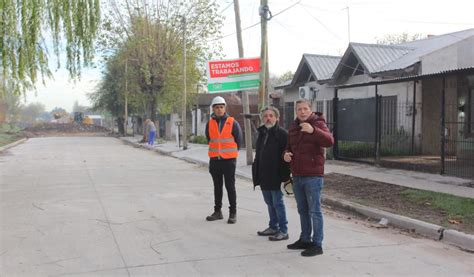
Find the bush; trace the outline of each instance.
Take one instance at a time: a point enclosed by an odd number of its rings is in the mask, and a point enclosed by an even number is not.
[[[343,157],[352,158],[360,158],[373,157],[374,155],[374,147],[373,143],[362,142],[344,141],[339,141],[338,146],[339,156]]]
[[[381,143],[380,156],[400,156],[413,154],[411,147],[411,135],[401,128],[396,130],[396,131],[392,133],[387,135],[383,135],[381,139]]]
[[[18,126],[14,124],[8,123],[3,123],[1,124],[0,125],[0,133],[16,134],[17,133],[22,130],[21,129],[19,126]]]
[[[207,139],[205,136],[195,136],[191,138],[191,142],[193,143],[200,144],[208,144]]]

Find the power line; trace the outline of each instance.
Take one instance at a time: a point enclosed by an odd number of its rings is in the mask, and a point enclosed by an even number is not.
[[[288,10],[301,3],[302,0],[299,1],[293,4],[279,12],[273,15],[273,17],[277,16],[282,13]]]
[[[231,3],[227,6],[221,11],[218,13],[220,14],[224,13],[227,9],[233,5],[233,2],[229,2]]]
[[[297,2],[282,10],[272,16],[273,17],[275,17],[292,8],[297,5],[301,2],[301,0]],[[229,34],[228,34],[215,39],[208,40],[208,42],[220,40],[222,39],[236,34],[236,32],[234,32]],[[260,22],[256,22],[258,23],[255,23],[242,29],[242,31],[244,31],[254,27],[260,25]]]
[[[324,23],[314,16],[309,12],[301,6],[302,9],[311,17],[315,20],[330,33],[335,37],[340,40],[342,41],[343,39],[341,38],[335,33],[327,27]]]
[[[300,3],[300,5],[310,8],[318,10],[323,12],[336,13],[340,13],[340,10],[333,10],[325,9],[318,7],[303,3]]]
[[[445,25],[459,25],[470,26],[474,26],[474,22],[467,23],[457,22],[445,22],[427,21],[410,20],[398,19],[385,19],[389,21],[406,22],[411,23],[426,24]]]

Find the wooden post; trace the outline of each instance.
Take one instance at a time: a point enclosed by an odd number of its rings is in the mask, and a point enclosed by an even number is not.
[[[337,87],[334,91],[333,106],[333,139],[334,137],[333,153],[334,159],[338,159],[339,158],[338,147],[338,127],[339,127],[337,122],[338,120],[338,100],[339,102],[338,95],[338,91]]]
[[[242,93],[242,100],[244,119],[245,142],[246,148],[246,164],[250,166],[253,162],[253,154],[251,130],[251,125],[250,118],[247,117],[250,113],[248,92],[244,90]],[[239,58],[244,58],[244,51],[243,46],[241,26],[240,13],[239,2],[238,0],[234,0],[234,6],[236,26],[237,40],[238,44]]]
[[[124,136],[127,136],[128,134],[127,128],[128,122],[128,59],[126,56],[125,65],[125,90],[124,95],[125,99],[124,100],[124,124],[123,122],[124,128]]]
[[[379,135],[381,131],[380,128],[380,120],[381,122],[380,115],[380,104],[378,92],[378,85],[375,85],[375,146],[375,164],[379,166],[380,158],[380,135]]]
[[[445,94],[446,94],[445,90],[446,84],[446,77],[443,76],[442,82],[441,101],[441,119],[440,117],[441,145],[440,153],[441,159],[441,168],[440,173],[441,175],[445,174],[445,158],[446,152],[445,154],[446,137],[445,128],[446,130],[445,117],[446,112],[445,110],[445,106],[446,98]]]
[[[260,77],[259,100],[259,109],[263,108],[266,104],[266,97],[268,93],[268,88],[266,87],[267,83],[267,62],[268,64],[267,57],[267,32],[268,10],[269,12],[268,5],[268,0],[261,0],[260,12],[261,20],[261,52],[260,59],[261,57],[260,73]]]
[[[183,15],[182,22],[183,20],[183,93],[182,114],[182,133],[183,139],[182,137],[183,145],[183,150],[186,150],[188,147],[187,138],[186,109],[187,111],[186,100],[187,95],[186,86],[186,19]]]

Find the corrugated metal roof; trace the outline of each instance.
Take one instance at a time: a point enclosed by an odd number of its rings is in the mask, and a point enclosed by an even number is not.
[[[405,47],[415,49],[406,55],[397,60],[387,64],[376,71],[377,73],[387,71],[397,70],[404,69],[420,61],[421,57],[428,54],[463,40],[470,37],[474,36],[474,28],[469,29],[457,32],[441,35],[429,37],[425,39],[417,40],[400,44],[396,46]]]
[[[303,59],[305,60],[316,79],[320,81],[323,80],[327,80],[331,78],[333,73],[341,59],[341,57],[324,55],[307,54],[303,54]]]
[[[318,82],[319,81],[327,80],[331,79],[333,73],[340,61],[342,57],[325,55],[309,54],[303,54],[302,58],[294,75],[292,80],[287,81],[275,87],[275,89],[282,89],[292,87],[296,84],[298,78],[302,71],[305,66],[307,66]]]
[[[416,80],[420,80],[453,75],[459,73],[465,73],[470,74],[474,73],[474,67],[465,67],[467,68],[462,68],[450,70],[445,70],[434,73],[407,76],[390,79],[382,80],[375,80],[367,82],[351,84],[348,84],[332,86],[334,88],[341,89],[357,87],[388,84],[395,83],[411,81]]]
[[[474,28],[461,31],[442,35],[434,36],[424,39],[393,45],[364,44],[360,43],[351,43],[345,53],[340,63],[333,74],[333,78],[337,78],[337,76],[341,71],[344,66],[349,66],[346,64],[352,52],[356,56],[363,65],[369,74],[380,73],[390,71],[403,70],[419,62],[422,56],[433,52],[453,44],[470,37],[474,36]]]
[[[381,68],[401,58],[414,50],[414,48],[390,45],[363,44],[361,43],[350,43],[350,47],[352,48],[356,55],[370,73],[376,72]]]
[[[282,89],[288,87],[292,82],[292,80],[288,80],[286,81],[281,84],[274,87],[276,89]]]

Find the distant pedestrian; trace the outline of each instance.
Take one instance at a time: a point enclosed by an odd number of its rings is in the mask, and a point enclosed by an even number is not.
[[[217,96],[212,100],[211,107],[213,112],[209,121],[206,125],[205,132],[209,146],[208,153],[210,158],[209,167],[209,171],[212,177],[214,185],[214,211],[211,215],[206,217],[206,220],[211,221],[223,219],[222,209],[223,187],[224,179],[229,202],[229,213],[228,224],[236,223],[236,200],[235,179],[236,161],[241,140],[241,129],[239,123],[232,117],[226,113],[226,103],[223,97]]]
[[[297,205],[297,209],[300,217],[301,231],[300,238],[294,243],[287,246],[288,249],[305,249],[301,253],[302,256],[313,256],[323,254],[322,246],[323,236],[323,216],[321,210],[321,192],[324,182],[324,166],[325,162],[324,151],[324,147],[329,147],[333,145],[334,141],[333,137],[326,125],[324,117],[321,113],[313,113],[311,110],[311,103],[305,99],[301,99],[296,102],[296,115],[297,117],[290,127],[287,150],[284,155],[284,160],[290,163],[294,182],[293,189]]]
[[[145,124],[145,134],[149,135],[148,136],[148,145],[154,145],[155,138],[156,134],[156,127],[153,121],[149,119],[146,119]]]
[[[278,125],[279,115],[279,110],[271,106],[262,109],[260,115],[263,124],[258,129],[258,136],[256,144],[256,153],[252,169],[252,174],[254,186],[260,186],[264,200],[267,206],[270,220],[266,229],[256,233],[261,236],[269,236],[269,240],[276,241],[287,240],[289,237],[288,233],[286,211],[281,188],[281,183],[290,180],[290,172],[289,165],[283,160],[283,156],[287,143],[288,135],[287,131]]]

